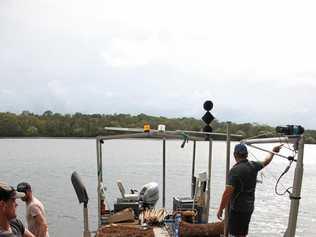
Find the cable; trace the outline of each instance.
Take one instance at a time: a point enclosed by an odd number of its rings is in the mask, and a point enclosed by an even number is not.
[[[267,173],[275,179],[276,182],[278,178],[275,178],[277,177],[270,172],[268,171],[270,170],[265,169],[266,174]],[[256,156],[248,150],[248,153],[255,159],[260,162],[260,160],[256,158]],[[283,188],[285,188],[284,185]],[[262,172],[264,171],[259,171]]]
[[[292,164],[295,159],[294,158],[296,154],[296,151],[294,151],[294,156],[289,156],[289,158],[288,158],[290,162],[288,166],[285,169],[281,175],[277,178],[271,173],[267,171],[276,181],[275,188],[275,193],[280,196],[282,196],[286,194],[287,193],[289,193],[290,196],[291,194],[289,190],[293,188],[292,187],[286,188],[285,187],[282,183],[279,183],[282,177],[288,172]],[[278,186],[279,184],[285,189],[284,193],[282,193],[278,192]],[[258,161],[259,161],[253,153],[249,152],[249,154],[253,157]]]
[[[291,160],[289,164],[280,176],[277,181],[275,187],[275,193],[280,196],[282,196],[286,194],[287,192],[290,196],[291,194],[289,190],[293,188],[291,187],[287,188],[283,193],[279,193],[277,188],[279,183],[279,182],[284,175],[288,172],[293,162],[293,160]],[[284,187],[283,184],[282,186]]]
[[[285,148],[293,152],[292,156],[289,156],[288,159],[290,161],[288,166],[285,169],[278,179],[275,186],[275,193],[280,196],[282,196],[288,193],[290,197],[291,193],[292,192],[288,191],[294,187],[290,187],[286,189],[285,190],[283,193],[279,193],[278,190],[278,186],[279,182],[281,179],[289,170],[290,169],[293,162],[294,160],[295,162],[295,157],[297,153],[297,151],[294,147],[294,149],[291,148],[289,143],[287,141],[287,146],[285,146]],[[283,187],[284,189],[284,186]]]

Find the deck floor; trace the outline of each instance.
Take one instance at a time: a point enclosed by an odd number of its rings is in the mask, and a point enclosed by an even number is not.
[[[170,236],[166,229],[164,228],[157,227],[153,228],[155,236],[156,237],[170,237]]]

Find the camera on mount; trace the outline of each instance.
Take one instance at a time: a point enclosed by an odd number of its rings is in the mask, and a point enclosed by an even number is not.
[[[304,133],[304,128],[300,125],[287,125],[285,126],[277,126],[276,128],[276,132],[284,135],[300,135]]]

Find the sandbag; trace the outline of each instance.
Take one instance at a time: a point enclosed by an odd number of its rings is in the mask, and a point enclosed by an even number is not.
[[[184,221],[180,221],[180,237],[220,237],[220,235],[224,233],[224,222],[219,222],[204,224],[191,224]]]
[[[115,224],[111,224],[113,225],[104,226],[100,228],[97,232],[97,233],[96,237],[155,237],[154,233],[152,228],[151,228],[144,230],[139,228],[141,227],[137,226],[128,226]]]

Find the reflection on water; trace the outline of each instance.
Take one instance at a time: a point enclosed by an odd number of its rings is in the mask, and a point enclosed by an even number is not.
[[[82,235],[83,225],[82,208],[79,204],[70,180],[71,173],[76,170],[81,176],[86,186],[90,198],[89,207],[89,213],[92,229],[96,228],[97,213],[96,188],[96,162],[95,141],[84,139],[73,140],[65,139],[0,139],[1,175],[0,179],[15,185],[22,181],[30,182],[33,186],[34,194],[43,201],[47,210],[51,236],[65,237]],[[103,150],[104,182],[108,189],[107,195],[111,206],[119,193],[116,183],[116,179],[121,179],[127,189],[133,188],[140,189],[143,184],[154,181],[162,185],[162,147],[160,141],[123,140],[125,141],[106,141]],[[259,237],[268,236],[282,236],[287,225],[290,202],[287,196],[278,196],[273,192],[276,180],[287,165],[287,161],[280,158],[275,158],[271,165],[263,171],[263,183],[257,185],[256,200],[256,207],[250,227],[250,235]],[[181,142],[173,141],[167,141],[167,169],[166,200],[167,208],[172,209],[172,196],[190,196],[192,145],[188,144],[184,149],[180,149]],[[297,236],[316,236],[316,231],[311,227],[316,226],[315,219],[316,208],[313,202],[316,197],[316,180],[315,176],[316,168],[315,164],[316,146],[312,145],[305,145],[305,165],[302,194],[298,223]],[[211,220],[215,220],[216,210],[219,204],[221,192],[224,188],[225,164],[225,142],[215,142],[213,148],[213,155],[211,189]],[[207,170],[208,144],[200,141],[197,145],[197,161],[196,172]],[[280,191],[291,186],[295,164],[290,171],[281,181]],[[260,151],[250,150],[254,155],[251,159],[262,159],[266,154]],[[19,202],[18,212],[20,216],[24,216],[24,203]]]

